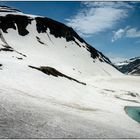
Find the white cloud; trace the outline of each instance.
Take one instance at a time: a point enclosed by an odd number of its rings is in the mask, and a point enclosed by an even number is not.
[[[120,2],[82,2],[82,5],[84,5],[84,8],[80,10],[77,14],[70,19],[66,19],[67,21],[67,25],[72,27],[76,30],[77,30],[79,34],[85,36],[89,36],[96,33],[104,31],[108,29],[110,29],[118,22],[122,19],[128,16],[128,8],[132,8],[131,7],[128,3]]]
[[[125,30],[123,29],[119,29],[119,30],[115,32],[113,37],[111,41],[113,42],[119,39],[120,38],[122,38],[123,34],[124,36]]]
[[[126,37],[133,38],[135,38],[140,37],[140,30],[139,30],[136,28],[132,28],[128,30],[127,29],[126,36]]]
[[[138,40],[134,43],[139,44],[140,44],[140,40]]]
[[[129,58],[118,55],[114,54],[110,52],[110,54],[109,52],[106,56],[111,60],[111,62],[115,64],[119,62],[122,62],[128,59]]]
[[[100,2],[101,1],[95,2],[90,2],[86,1],[88,2],[82,2],[89,7],[93,7],[91,6],[98,7],[103,7],[107,8],[105,7],[119,8],[132,8],[132,5],[129,5],[133,2],[125,3],[127,2],[120,2],[122,1],[118,2],[117,1],[111,2],[112,1],[108,2],[102,2],[104,1]]]
[[[119,29],[115,32],[114,33],[114,34],[111,40],[113,42],[121,38],[125,37],[126,39],[126,37],[129,38],[140,38],[140,30],[139,30],[136,28],[128,27],[127,25],[127,27],[123,29]]]
[[[119,63],[120,62],[126,61],[127,59],[123,57],[110,57],[111,62],[115,64]]]

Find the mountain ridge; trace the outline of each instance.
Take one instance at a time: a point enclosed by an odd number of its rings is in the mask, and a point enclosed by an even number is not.
[[[99,55],[99,54],[103,56],[104,59],[103,60],[99,59],[99,60],[104,61],[111,64],[111,61],[100,52],[96,50],[96,49],[91,46],[80,37],[72,28],[67,26],[64,24],[49,18],[45,17],[37,17],[33,18],[23,15],[17,15],[7,14],[5,17],[1,16],[0,15],[1,24],[0,22],[0,27],[3,31],[3,32],[7,33],[7,29],[12,28],[15,30],[16,30],[16,26],[13,24],[16,24],[18,29],[19,34],[24,36],[28,34],[29,33],[26,29],[26,26],[31,23],[32,20],[36,20],[36,26],[38,33],[46,33],[47,28],[51,29],[50,30],[50,34],[53,34],[56,38],[59,37],[61,38],[62,37],[66,38],[66,41],[73,41],[80,47],[81,47],[78,43],[74,38],[74,37],[78,39],[80,42],[85,43],[86,43],[87,47],[86,45],[88,51],[91,52],[91,57],[92,55],[93,59],[100,56]],[[6,9],[11,9],[15,10],[15,9],[5,6],[2,6],[8,8]],[[16,10],[18,11],[17,8]]]
[[[136,57],[134,57],[122,62],[116,64],[116,65],[120,71],[126,74],[136,75],[140,75],[140,56]]]
[[[27,15],[20,12],[21,13],[14,13],[14,14],[7,12],[3,12],[0,14],[0,18],[1,22],[0,24],[1,34],[1,40],[5,45],[2,46],[6,48],[1,48],[1,50],[13,51],[14,50],[19,53],[25,55],[23,56],[28,56],[24,53],[20,52],[19,48],[14,48],[12,47],[16,44],[13,42],[12,41],[13,45],[8,42],[8,41],[16,39],[14,36],[21,39],[20,35],[24,37],[22,38],[26,38],[26,36],[32,36],[31,39],[31,41],[35,37],[38,42],[42,45],[45,45],[48,44],[41,40],[47,39],[45,41],[52,43],[48,46],[53,46],[51,45],[55,43],[52,40],[52,38],[62,40],[64,38],[67,45],[68,42],[69,44],[74,43],[77,47],[82,48],[78,50],[88,51],[90,53],[90,57],[94,60],[93,61],[94,64],[97,59],[102,63],[106,63],[112,67],[116,68],[107,57],[90,45],[75,32],[72,28],[67,26],[64,24],[49,18],[45,17]],[[31,30],[28,29],[29,25],[31,28]],[[44,38],[39,37],[40,35],[45,37],[43,37]],[[12,32],[8,32],[10,30],[12,30]],[[102,71],[106,72],[105,71],[104,68]],[[19,36],[18,36],[17,36],[17,31]],[[13,37],[13,33],[15,34],[16,33]],[[48,37],[46,39],[45,35],[46,36]],[[28,43],[31,45],[31,42]],[[66,47],[66,45],[65,44],[65,49]],[[10,33],[12,33],[11,36]],[[80,61],[79,64],[81,63]],[[36,37],[35,35],[36,33]],[[9,38],[10,36],[10,40]]]

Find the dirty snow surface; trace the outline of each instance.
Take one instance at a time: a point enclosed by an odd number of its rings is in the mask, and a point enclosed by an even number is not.
[[[140,124],[135,121],[126,114],[124,110],[124,106],[140,106],[140,77],[136,76],[126,76],[119,72],[104,55],[96,50],[91,49],[89,46],[72,31],[68,29],[59,23],[56,23],[52,20],[49,28],[41,24],[39,29],[46,28],[45,31],[38,32],[36,28],[37,24],[36,16],[26,15],[28,17],[33,18],[25,28],[27,29],[22,28],[22,23],[18,22],[21,20],[16,20],[14,16],[19,15],[19,19],[22,12],[10,13],[14,15],[12,16],[5,17],[10,12],[2,12],[1,17],[2,21],[0,25],[0,138],[140,138]],[[60,26],[67,34],[62,34],[65,32],[54,31],[53,26],[57,31],[57,26]],[[38,23],[40,24],[42,19],[38,19]],[[10,17],[10,21],[13,20],[13,22],[8,22]],[[7,24],[5,29],[4,24]],[[23,20],[26,22],[27,18]],[[17,27],[20,25],[20,29]]]

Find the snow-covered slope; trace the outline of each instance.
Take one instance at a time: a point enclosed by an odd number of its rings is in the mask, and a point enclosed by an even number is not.
[[[27,15],[14,9],[5,7],[5,8],[0,14],[0,95],[0,138],[140,138],[140,125],[126,114],[124,110],[124,106],[139,106],[140,100],[140,85],[139,87],[140,77],[127,77],[120,73],[111,63],[108,58],[88,44],[81,38],[77,34],[73,29],[51,19],[37,16]],[[9,10],[13,10],[10,13]]]
[[[120,71],[126,74],[139,75],[140,75],[140,57],[134,57],[136,58],[132,58],[123,62],[117,63],[116,65]]]
[[[115,68],[111,66],[111,61],[101,53],[88,44],[81,38],[77,34],[72,28],[68,27],[63,24],[48,18],[31,16],[20,13],[15,12],[14,14],[10,14],[6,12],[1,12],[1,21],[0,25],[1,31],[1,42],[5,44],[3,46],[8,46],[17,51],[27,56],[26,57],[22,56],[24,61],[28,62],[28,65],[39,66],[50,66],[55,68],[62,72],[77,78],[84,77],[82,78],[93,76],[98,76],[115,75],[120,74]]]

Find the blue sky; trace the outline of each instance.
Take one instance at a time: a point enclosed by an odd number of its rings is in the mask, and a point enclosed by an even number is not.
[[[61,2],[57,2],[53,1],[51,2],[47,1],[41,2],[42,1],[34,2],[28,2],[20,1],[14,2],[11,1],[7,2],[0,2],[1,5],[5,5],[13,7],[19,9],[25,13],[45,16],[61,22],[66,24],[74,28],[77,33],[84,38],[87,42],[110,58],[113,61],[120,61],[126,58],[132,58],[130,57],[140,56],[140,2],[73,2],[67,2],[69,1]]]

